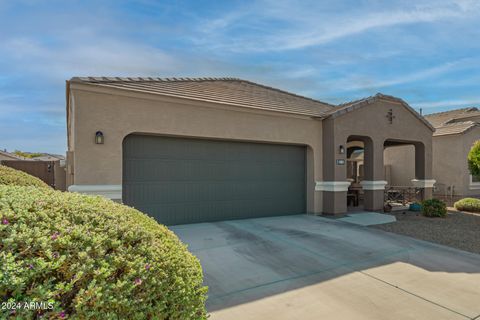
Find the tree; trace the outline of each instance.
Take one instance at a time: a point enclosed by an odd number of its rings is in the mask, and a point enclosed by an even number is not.
[[[480,139],[473,144],[473,145],[467,157],[469,170],[473,177],[474,176],[480,176]]]
[[[39,157],[45,155],[42,153],[34,153],[24,152],[19,150],[15,150],[13,153],[18,156],[20,156],[26,158],[34,158]]]

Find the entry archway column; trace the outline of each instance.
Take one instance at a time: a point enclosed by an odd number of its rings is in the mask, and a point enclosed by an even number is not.
[[[322,214],[335,215],[347,213],[347,193],[350,182],[346,180],[346,150],[347,138],[342,134],[338,134],[335,130],[339,128],[335,126],[334,120],[330,119],[324,121],[323,126],[323,136],[322,140],[323,146],[323,158],[322,156],[323,178],[321,181],[316,181],[315,192],[322,192],[323,204]]]
[[[365,171],[364,179],[361,183],[364,193],[364,209],[370,211],[376,211],[383,210],[384,202],[384,192],[387,181],[385,181],[384,170],[384,141],[380,139],[376,140],[369,139],[365,139],[364,156],[364,173]]]
[[[432,179],[432,145],[430,144],[426,146],[422,143],[418,142],[419,143],[414,143],[415,149],[415,177],[412,181],[413,186],[418,188],[422,188],[421,200],[424,200],[432,198],[433,192],[433,187],[436,181],[435,179]]]

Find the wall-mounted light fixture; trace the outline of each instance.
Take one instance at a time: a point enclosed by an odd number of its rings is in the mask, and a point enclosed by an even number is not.
[[[102,132],[101,131],[97,131],[95,134],[95,144],[104,144],[104,136]]]
[[[344,154],[345,152],[345,147],[342,145],[340,145],[339,148],[339,154]]]

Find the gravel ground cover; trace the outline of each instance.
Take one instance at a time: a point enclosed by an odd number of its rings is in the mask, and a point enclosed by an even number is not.
[[[397,221],[392,223],[370,226],[386,231],[408,236],[427,241],[434,242],[440,244],[475,253],[480,254],[480,214],[476,214],[449,210],[447,217],[443,218],[429,218],[422,216],[420,212],[402,211],[390,213],[396,217]]]

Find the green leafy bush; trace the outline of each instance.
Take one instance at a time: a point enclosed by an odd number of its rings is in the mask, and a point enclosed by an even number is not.
[[[454,207],[458,210],[462,211],[475,212],[480,212],[480,199],[472,198],[464,198],[454,203]]]
[[[467,157],[468,165],[470,173],[474,176],[480,176],[480,140],[476,141],[469,152],[468,156]]]
[[[422,202],[422,214],[427,217],[445,217],[447,213],[446,203],[438,199],[427,199]]]
[[[203,276],[199,262],[170,230],[159,224],[153,219],[134,209],[103,198],[31,187],[5,186],[0,185],[0,300],[14,302],[34,302],[52,303],[52,309],[40,310],[17,310],[14,315],[19,319],[33,319],[42,314],[44,319],[206,319],[205,305],[206,289],[202,284]],[[0,318],[5,319],[10,311],[0,310]]]
[[[9,185],[28,186],[32,186],[44,188],[51,188],[47,184],[38,178],[28,174],[22,171],[11,168],[6,166],[0,165],[0,185]]]

